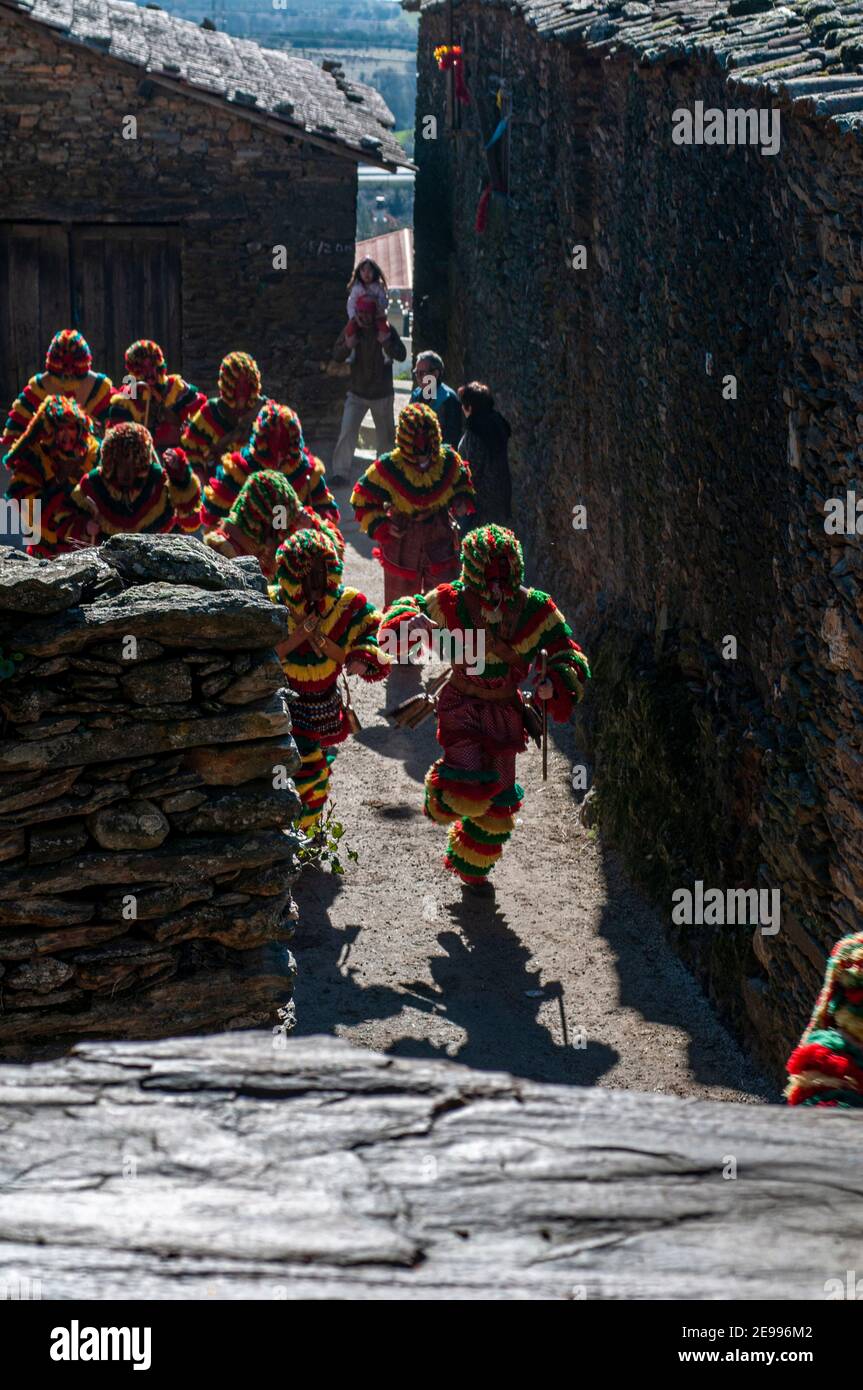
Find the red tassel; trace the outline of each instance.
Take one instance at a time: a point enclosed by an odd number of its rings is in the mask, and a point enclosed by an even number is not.
[[[482,234],[486,229],[488,220],[491,189],[490,185],[485,187],[481,195],[476,209],[475,226],[475,233]]]
[[[455,95],[460,102],[464,104],[471,104],[471,97],[464,78],[463,64],[461,60],[456,60],[453,65]]]

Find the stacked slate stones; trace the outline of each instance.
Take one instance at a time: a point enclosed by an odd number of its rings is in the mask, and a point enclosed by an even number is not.
[[[290,1019],[293,961],[286,947],[295,913],[290,890],[297,871],[298,836],[288,828],[300,809],[289,775],[298,764],[275,646],[286,634],[285,612],[271,602],[255,560],[228,561],[191,538],[123,535],[102,546],[46,562],[0,547],[0,709],[5,720],[0,745],[0,1046],[85,1035],[148,1037],[212,1027],[244,1026]]]

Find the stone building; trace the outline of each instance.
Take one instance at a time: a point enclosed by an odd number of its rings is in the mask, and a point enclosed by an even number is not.
[[[822,0],[774,6],[767,0],[684,0],[683,4],[540,0],[426,0],[421,7],[417,139],[415,345],[443,351],[451,378],[488,380],[512,424],[516,511],[535,569],[564,603],[597,668],[580,735],[597,764],[597,802],[603,826],[654,890],[681,951],[729,1018],[777,1065],[796,1038],[819,987],[824,955],[840,934],[863,929],[863,565],[854,503],[863,497],[860,436],[863,419],[863,5]],[[701,880],[706,887],[780,889],[782,926],[772,935],[746,925],[673,925],[672,892]],[[462,44],[472,104],[459,103],[432,55],[444,43]],[[486,230],[476,231],[477,202],[489,187]],[[486,150],[501,113],[512,113],[503,136]],[[437,120],[437,138],[421,138],[429,114]]]
[[[378,94],[318,65],[121,0],[0,0],[0,399],[5,404],[43,360],[47,344],[57,327],[79,326],[93,347],[97,369],[120,379],[124,346],[137,337],[154,337],[165,346],[170,367],[212,393],[221,356],[232,348],[249,351],[260,361],[266,390],[298,408],[312,446],[320,450],[333,435],[344,385],[323,370],[344,319],[345,289],[353,264],[358,163],[391,168],[404,160],[390,132],[392,117]]]

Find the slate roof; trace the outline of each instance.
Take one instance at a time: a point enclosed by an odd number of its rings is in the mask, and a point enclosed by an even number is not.
[[[790,103],[794,112],[826,118],[843,130],[863,137],[863,0],[792,0],[789,4],[768,0],[626,0],[470,0],[519,15],[545,39],[583,46],[600,56],[628,53],[640,63],[651,65],[688,58],[703,60],[713,58],[728,74],[729,84],[740,90],[768,92]],[[443,9],[445,0],[403,0],[404,8],[424,12]],[[453,0],[456,17],[460,0]]]
[[[193,97],[197,94],[218,98],[269,124],[283,124],[286,134],[307,135],[337,146],[337,151],[357,160],[391,167],[409,162],[391,132],[395,120],[380,95],[367,86],[346,81],[336,64],[319,65],[288,52],[264,48],[252,41],[204,29],[194,23],[126,0],[0,0],[0,19],[5,8],[55,32],[62,40],[85,46],[140,68],[154,78],[178,84]]]

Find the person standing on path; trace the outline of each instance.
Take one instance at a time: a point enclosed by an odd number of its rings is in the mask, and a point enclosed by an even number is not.
[[[407,350],[396,330],[390,325],[388,340],[381,345],[375,322],[378,307],[373,299],[362,298],[358,301],[355,318],[349,322],[336,341],[331,355],[338,364],[350,360],[350,382],[344,408],[339,436],[333,454],[330,476],[331,483],[354,483],[356,479],[354,460],[361,425],[367,411],[371,410],[376,432],[376,452],[379,457],[392,449],[395,440],[393,362],[406,360]]]
[[[457,446],[460,454],[469,463],[477,493],[477,515],[474,525],[494,523],[507,526],[512,520],[511,504],[512,490],[508,458],[508,444],[511,432],[509,424],[495,408],[494,398],[488,386],[478,382],[472,382],[459,388],[458,395],[464,417],[464,431]]]
[[[310,506],[321,516],[338,524],[339,514],[335,500],[327,486],[323,464],[305,447],[300,419],[292,409],[269,400],[260,411],[253,425],[249,442],[243,449],[224,454],[205,487],[202,520],[212,531],[227,517],[244,483],[256,472],[266,469],[274,469],[284,474],[304,505]]]
[[[206,400],[199,410],[187,419],[183,428],[180,443],[189,460],[206,483],[224,453],[245,447],[249,441],[254,421],[267,401],[263,394],[261,374],[257,362],[245,352],[230,352],[222,361],[219,372],[218,395]]]
[[[417,384],[410,396],[411,403],[425,403],[431,405],[439,419],[443,442],[457,449],[464,430],[464,416],[457,393],[443,381],[445,365],[443,359],[435,352],[428,350],[417,355],[414,370],[414,378]]]
[[[168,448],[160,460],[150,431],[140,423],[126,421],[111,426],[102,441],[97,464],[81,478],[71,495],[71,502],[78,510],[78,517],[69,524],[66,534],[68,540],[82,544],[99,544],[106,538],[117,534],[194,533],[200,525],[201,493],[200,482],[182,450]]]

